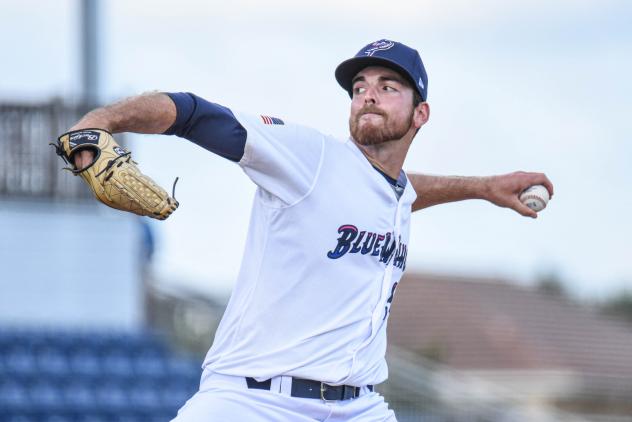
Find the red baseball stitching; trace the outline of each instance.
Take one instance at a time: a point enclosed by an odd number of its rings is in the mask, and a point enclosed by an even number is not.
[[[523,196],[521,197],[521,201],[525,201],[527,199],[536,199],[542,201],[543,205],[543,207],[546,207],[547,203],[543,198],[532,194],[527,194],[529,195]]]

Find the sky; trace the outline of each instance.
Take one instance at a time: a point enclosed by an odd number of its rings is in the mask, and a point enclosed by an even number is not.
[[[451,175],[494,175],[520,170],[545,172],[555,185],[555,196],[536,221],[482,201],[468,201],[432,207],[414,214],[407,268],[411,271],[498,277],[529,285],[548,273],[556,273],[578,297],[600,298],[623,289],[632,290],[631,156],[632,111],[632,4],[625,1],[540,0],[509,2],[500,0],[364,1],[322,1],[314,3],[281,0],[216,2],[210,1],[110,1],[100,3],[101,100],[107,102],[148,91],[189,91],[238,111],[272,115],[346,139],[349,98],[332,77],[335,67],[370,42],[383,38],[400,41],[419,50],[429,76],[430,120],[415,139],[404,166],[406,171]],[[180,176],[176,195],[182,206],[165,222],[151,222],[160,242],[153,269],[161,279],[212,293],[228,293],[238,273],[255,187],[238,167],[182,139],[155,135],[132,136],[133,150],[141,169],[167,188]],[[80,94],[78,1],[0,0],[0,38],[6,62],[0,71],[0,101],[43,101],[54,96],[73,102]]]

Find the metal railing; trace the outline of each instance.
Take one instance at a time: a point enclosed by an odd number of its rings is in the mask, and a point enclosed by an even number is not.
[[[87,186],[69,173],[61,170],[63,163],[48,143],[55,141],[58,135],[68,129],[88,110],[86,106],[79,104],[74,105],[62,103],[56,99],[46,103],[34,104],[0,103],[0,197],[22,197],[52,199],[74,199],[83,200],[93,196]]]
[[[389,378],[387,382],[378,386],[378,390],[395,411],[400,422],[426,421],[433,422],[564,422],[624,421],[615,417],[604,415],[594,415],[594,419],[588,419],[583,415],[567,413],[549,404],[531,399],[522,392],[514,390],[478,376],[427,360],[419,355],[390,344],[387,359],[389,363]]]

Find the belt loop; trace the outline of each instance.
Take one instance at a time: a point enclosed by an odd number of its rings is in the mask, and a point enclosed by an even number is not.
[[[280,388],[279,392],[284,395],[289,396],[291,396],[292,386],[292,377],[290,376],[280,376],[279,378],[281,379],[280,384]]]
[[[271,380],[270,391],[276,393],[281,393],[281,382],[282,376],[272,377]]]

